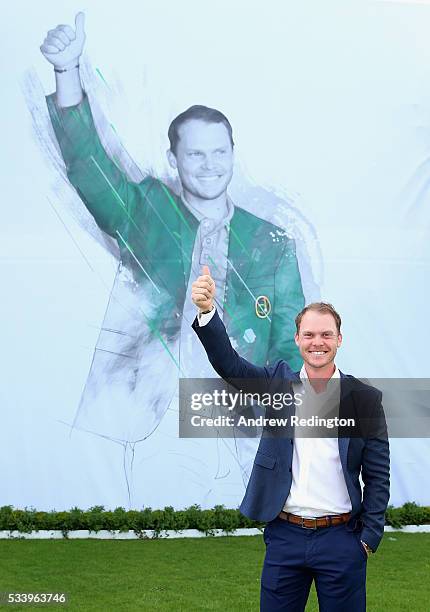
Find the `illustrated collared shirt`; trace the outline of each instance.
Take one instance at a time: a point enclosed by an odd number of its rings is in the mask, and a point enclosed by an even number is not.
[[[196,315],[196,308],[191,299],[192,283],[202,274],[202,265],[207,265],[216,284],[216,294],[215,298],[220,312],[223,311],[224,298],[226,285],[229,232],[228,227],[234,212],[234,206],[231,200],[227,197],[227,210],[221,219],[214,219],[203,216],[201,212],[189,203],[182,197],[183,203],[197,219],[199,223],[193,250],[191,268],[185,299],[181,329],[180,356],[181,377],[206,378],[219,378],[209,362],[203,347],[191,327],[193,321]]]

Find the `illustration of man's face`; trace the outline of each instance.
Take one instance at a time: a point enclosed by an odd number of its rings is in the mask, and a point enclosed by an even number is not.
[[[184,191],[185,197],[191,201],[195,198],[206,200],[212,200],[217,198],[225,192],[231,180],[233,171],[233,149],[227,129],[223,123],[208,123],[201,120],[193,119],[185,122],[178,129],[179,139],[175,155],[172,151],[168,151],[169,162],[172,168],[177,169]]]

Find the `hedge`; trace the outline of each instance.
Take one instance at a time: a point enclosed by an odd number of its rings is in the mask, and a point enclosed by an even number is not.
[[[188,529],[196,529],[209,535],[213,534],[215,529],[221,529],[227,533],[232,532],[239,528],[262,528],[264,524],[248,519],[236,509],[228,509],[221,505],[216,506],[212,509],[203,510],[197,504],[180,511],[168,506],[161,510],[154,510],[147,508],[140,510],[129,510],[119,507],[112,511],[105,510],[103,506],[95,506],[85,511],[75,507],[68,511],[39,511],[33,508],[15,509],[11,505],[0,507],[0,531],[17,531],[25,533],[42,530],[60,530],[66,538],[69,531],[78,530],[87,530],[95,532],[102,530],[125,532],[131,530],[141,537],[144,530],[153,530],[156,535],[165,530],[182,531]],[[430,524],[430,506],[420,506],[413,502],[409,502],[398,508],[389,506],[386,513],[386,524],[397,528],[409,524],[419,525]]]

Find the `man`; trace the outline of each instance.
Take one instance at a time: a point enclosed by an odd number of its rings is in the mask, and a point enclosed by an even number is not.
[[[133,183],[105,152],[95,128],[89,103],[80,83],[79,60],[85,43],[84,14],[76,15],[75,30],[63,24],[48,32],[40,51],[55,69],[56,94],[47,98],[48,108],[70,181],[100,228],[117,242],[120,252],[122,282],[120,295],[116,283],[103,324],[75,425],[118,441],[136,441],[148,438],[161,422],[175,393],[178,376],[212,376],[215,372],[207,368],[202,349],[190,327],[194,314],[189,289],[202,264],[210,263],[218,285],[218,305],[231,338],[242,353],[257,363],[264,364],[280,352],[298,365],[300,357],[292,340],[293,314],[305,303],[295,251],[295,242],[279,228],[233,205],[226,192],[233,172],[234,146],[231,125],[220,111],[195,105],[174,119],[169,129],[170,148],[167,154],[170,166],[177,171],[183,191],[178,196],[158,179],[149,176],[140,183]],[[162,376],[163,385],[156,384]]]
[[[318,402],[318,396],[334,395],[338,391],[337,403],[339,415],[354,414],[365,423],[370,419],[378,424],[377,432],[365,437],[344,437],[339,428],[338,437],[311,438],[297,437],[297,430],[292,437],[262,436],[249,483],[240,510],[250,518],[268,522],[264,534],[266,552],[261,581],[261,610],[299,612],[305,609],[311,583],[315,580],[320,608],[322,612],[360,612],[366,609],[365,595],[366,560],[370,553],[376,551],[383,534],[385,512],[389,497],[389,447],[379,391],[338,370],[334,359],[342,341],[340,316],[329,303],[314,303],[303,308],[296,318],[295,340],[304,362],[301,372],[294,373],[282,354],[274,365],[257,366],[242,358],[232,347],[225,329],[214,305],[215,284],[207,266],[192,285],[192,300],[200,310],[192,326],[201,341],[214,368],[224,379],[243,388],[258,378],[273,391],[286,381],[295,390],[301,387],[301,379],[306,382],[305,405]],[[361,490],[359,480],[360,473],[365,487]]]

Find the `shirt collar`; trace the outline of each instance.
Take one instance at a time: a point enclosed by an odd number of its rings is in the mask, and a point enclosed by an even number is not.
[[[214,231],[218,229],[219,227],[230,223],[232,217],[234,212],[234,205],[230,197],[227,195],[226,203],[227,205],[227,210],[225,214],[219,219],[213,219],[209,217],[205,217],[197,208],[188,202],[185,198],[183,190],[180,195],[182,201],[185,206],[196,218],[200,223],[204,220],[209,220]]]
[[[300,379],[308,380],[308,376],[306,370],[305,365],[304,363],[300,371]],[[339,379],[340,377],[340,372],[336,365],[335,367],[335,370],[333,374],[330,379]]]

